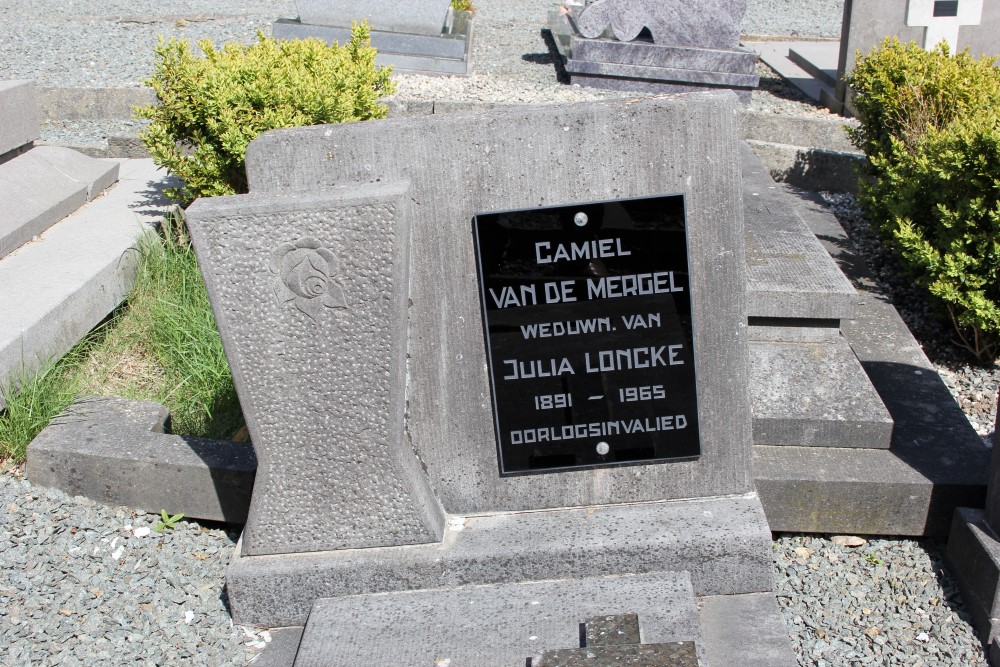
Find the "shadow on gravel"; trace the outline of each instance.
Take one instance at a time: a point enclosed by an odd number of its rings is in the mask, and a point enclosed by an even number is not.
[[[571,83],[569,75],[565,68],[562,57],[557,48],[554,37],[549,29],[544,28],[539,32],[548,49],[549,57],[548,62],[544,64],[552,64],[555,69],[557,80],[560,84],[568,85]],[[539,64],[543,64],[539,59]],[[527,54],[531,56],[536,54]]]

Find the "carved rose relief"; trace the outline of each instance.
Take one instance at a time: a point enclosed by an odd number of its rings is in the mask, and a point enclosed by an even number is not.
[[[343,289],[334,279],[339,269],[339,262],[331,251],[322,247],[319,241],[311,237],[304,237],[293,243],[282,243],[272,254],[269,267],[271,272],[277,275],[274,286],[275,295],[281,303],[292,305],[315,321],[324,308],[346,308],[347,304]]]

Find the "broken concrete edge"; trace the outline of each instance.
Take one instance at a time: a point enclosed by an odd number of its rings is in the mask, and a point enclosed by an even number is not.
[[[76,402],[50,423],[28,447],[26,473],[30,482],[38,486],[56,488],[72,496],[83,496],[99,502],[158,513],[163,510],[190,518],[231,523],[245,523],[256,472],[256,460],[251,444],[185,437],[163,433],[169,416],[164,407],[156,403],[115,398],[88,398]]]

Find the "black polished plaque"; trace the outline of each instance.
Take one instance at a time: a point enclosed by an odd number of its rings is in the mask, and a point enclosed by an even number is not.
[[[476,215],[473,222],[500,471],[504,475],[696,458],[700,453],[684,204],[682,195],[658,197]]]

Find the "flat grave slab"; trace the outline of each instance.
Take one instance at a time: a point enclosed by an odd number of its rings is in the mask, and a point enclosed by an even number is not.
[[[597,617],[637,614],[642,645],[700,642],[700,624],[689,576],[680,572],[492,585],[368,595],[318,600],[310,615],[294,665],[300,667],[359,664],[374,667],[396,667],[404,655],[410,664],[518,666],[530,664],[545,665],[564,664],[544,655],[554,650],[580,648],[581,625]],[[598,637],[589,637],[588,648],[600,641]]]
[[[740,155],[743,177],[743,196],[746,226],[746,256],[748,275],[748,311],[751,318],[779,318],[845,320],[853,317],[858,293],[796,211],[796,200],[773,181],[763,165],[746,143],[742,142]]]
[[[750,363],[754,440],[755,445],[791,445],[796,446],[890,448],[894,422],[850,346],[837,330],[799,327],[751,327]]]

